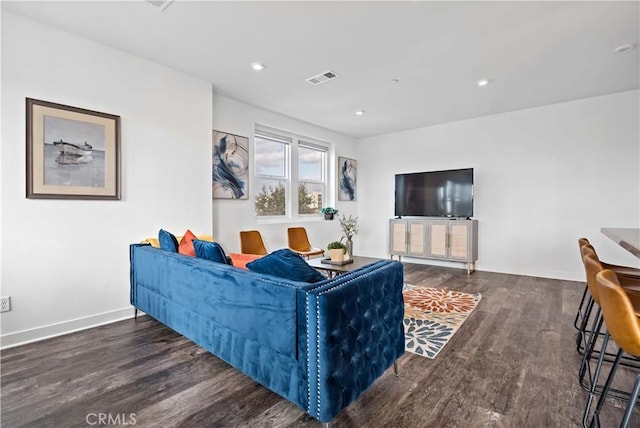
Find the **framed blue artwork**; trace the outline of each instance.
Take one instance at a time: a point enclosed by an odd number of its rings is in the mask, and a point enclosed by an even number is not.
[[[355,160],[343,157],[338,157],[338,200],[343,201],[356,201],[357,193],[357,161]]]
[[[248,178],[249,169],[248,138],[214,130],[213,135],[212,165],[213,193],[213,199],[248,199]]]

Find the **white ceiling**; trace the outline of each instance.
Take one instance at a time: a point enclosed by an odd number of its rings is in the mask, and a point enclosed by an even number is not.
[[[614,47],[640,41],[640,2],[297,2],[192,2],[176,0],[164,11],[142,0],[123,2],[2,2],[3,8],[210,81],[217,93],[356,137],[363,137],[639,88],[639,48],[625,54],[614,54]],[[312,86],[304,79],[329,70],[340,76],[324,85]],[[259,74],[251,70],[250,62],[263,61],[267,68]],[[481,78],[489,78],[493,83],[481,89],[474,83]],[[367,112],[361,117],[353,113],[361,108]]]

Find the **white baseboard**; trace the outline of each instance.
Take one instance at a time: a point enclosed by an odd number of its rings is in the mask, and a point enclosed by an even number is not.
[[[6,334],[0,336],[0,349],[6,349],[42,340],[75,332],[126,319],[133,318],[134,314],[134,307],[130,307],[62,322]]]

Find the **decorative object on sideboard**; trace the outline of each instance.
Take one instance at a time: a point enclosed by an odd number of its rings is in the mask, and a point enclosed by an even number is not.
[[[213,152],[212,161],[213,199],[248,199],[248,184],[249,164],[248,139],[249,138],[213,130]]]
[[[27,133],[26,138],[27,176],[26,197],[36,199],[97,199],[120,200],[119,166],[120,116],[45,101],[26,98]]]
[[[332,220],[334,219],[334,215],[338,213],[338,210],[334,208],[330,207],[325,207],[320,209],[320,213],[324,214],[325,221],[326,220]]]
[[[347,249],[346,245],[339,241],[335,241],[328,244],[327,249],[329,250],[331,261],[336,262],[342,262],[345,258],[345,254],[347,254]]]
[[[349,256],[353,256],[353,244],[352,237],[358,234],[359,229],[358,224],[358,217],[353,217],[350,214],[348,218],[343,215],[339,219],[340,225],[344,234],[343,238],[346,238],[346,245]]]
[[[355,160],[343,157],[338,157],[338,200],[343,201],[356,201],[357,191],[357,161]]]

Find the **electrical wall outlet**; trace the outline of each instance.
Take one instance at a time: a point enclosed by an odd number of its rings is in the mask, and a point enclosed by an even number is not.
[[[0,297],[0,312],[6,312],[11,310],[11,299],[10,295],[5,297]]]

